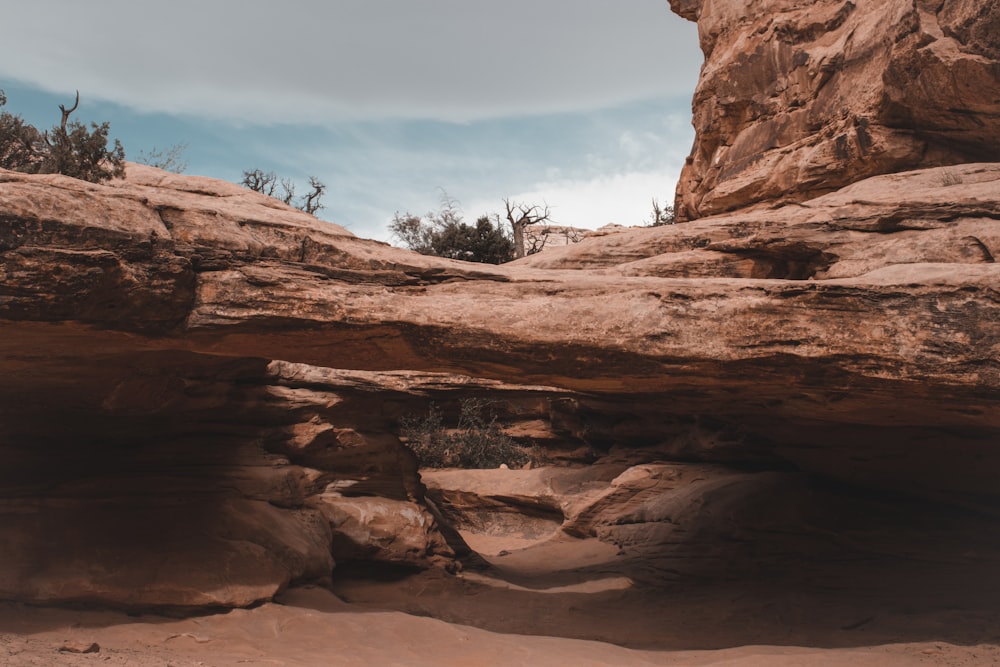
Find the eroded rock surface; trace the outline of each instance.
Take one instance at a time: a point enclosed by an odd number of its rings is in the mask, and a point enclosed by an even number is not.
[[[1000,7],[996,3],[959,0],[860,2],[837,0],[804,3],[781,0],[669,0],[675,12],[697,23],[705,59],[693,104],[696,140],[677,189],[676,212],[681,221],[741,208],[749,204],[803,201],[874,175],[925,167],[1000,159],[1000,41]]]
[[[392,608],[507,633],[589,638],[649,649],[714,649],[766,644],[831,648],[872,647],[930,640],[981,647],[979,663],[997,650],[998,582],[993,573],[1000,558],[997,518],[880,491],[834,484],[794,470],[766,470],[707,463],[631,463],[632,450],[588,466],[520,470],[434,471],[425,475],[430,492],[472,545],[481,545],[482,560],[455,577],[441,577],[430,571],[407,581],[381,582],[334,576],[334,592],[352,603]],[[550,511],[548,534],[537,532],[540,506],[555,509],[561,524]],[[855,662],[838,650],[817,663],[836,665]],[[775,664],[771,655],[758,664]],[[496,536],[506,529],[506,543]]]
[[[489,397],[516,433],[559,455],[622,448],[647,452],[647,457],[798,468],[823,476],[983,507],[996,499],[995,471],[1000,469],[1000,269],[1000,166],[979,164],[880,176],[810,201],[771,211],[740,213],[674,226],[609,233],[511,265],[491,267],[423,257],[360,238],[237,186],[130,165],[128,180],[97,186],[61,177],[0,173],[0,448],[5,464],[0,472],[0,597],[37,601],[95,601],[132,606],[233,606],[268,598],[290,583],[325,580],[337,564],[355,558],[422,566],[451,563],[456,544],[425,497],[414,459],[395,436],[401,416],[423,412],[432,400],[454,413],[461,397]]]

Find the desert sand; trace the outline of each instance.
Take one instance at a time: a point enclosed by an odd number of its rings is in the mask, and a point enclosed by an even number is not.
[[[338,569],[331,587],[291,587],[272,602],[253,607],[185,617],[89,609],[44,608],[14,603],[0,604],[0,665],[171,665],[175,667],[249,665],[458,665],[661,665],[794,666],[990,665],[1000,663],[1000,606],[992,578],[995,545],[990,536],[967,537],[982,526],[964,514],[920,514],[920,519],[938,523],[921,530],[888,501],[845,496],[843,491],[808,488],[815,502],[824,502],[852,527],[834,539],[820,534],[822,520],[796,512],[780,520],[769,503],[747,513],[760,497],[785,502],[801,488],[799,476],[711,470],[708,466],[607,464],[581,468],[423,472],[432,496],[445,503],[448,489],[463,488],[468,506],[450,509],[464,539],[474,551],[460,573],[347,563]],[[527,498],[556,503],[567,511],[563,523],[522,511]],[[800,528],[762,545],[755,530],[781,531],[777,521]],[[601,537],[572,537],[562,527],[583,525],[584,517]],[[696,538],[678,536],[688,525],[684,509],[694,507],[699,527]],[[510,508],[478,505],[472,498],[519,498]],[[878,528],[883,540],[862,543],[860,534]],[[746,544],[733,546],[732,525],[738,525]],[[803,524],[812,524],[816,540],[803,542]],[[955,540],[964,535],[959,550],[948,547],[948,530]],[[663,511],[672,516],[665,534]],[[628,518],[641,509],[641,521]]]
[[[492,632],[460,624],[345,603],[324,589],[304,588],[287,591],[280,603],[268,603],[257,608],[182,619],[151,615],[131,616],[116,612],[35,608],[12,603],[0,605],[0,663],[11,667],[59,665],[170,665],[174,667],[256,665],[320,666],[329,665],[469,666],[476,665],[544,665],[548,666],[649,665],[760,667],[805,666],[988,665],[1000,663],[1000,648],[994,644],[956,644],[945,640],[881,642],[867,643],[854,632],[858,645],[829,648],[807,646],[807,637],[790,634],[782,644],[740,646],[715,650],[674,651],[636,650],[601,642]],[[634,609],[623,618],[621,608],[614,608],[614,627],[627,626],[630,621],[648,627],[648,610]],[[521,606],[483,613],[515,615],[527,620],[551,610]],[[566,630],[579,633],[579,615],[567,614],[550,622],[575,626]],[[65,649],[88,647],[95,642],[100,651],[77,655]],[[452,592],[436,601],[443,604],[460,602],[462,593]],[[939,629],[945,636],[953,618],[941,615]],[[991,630],[985,619],[971,619],[982,633]],[[723,618],[732,612],[721,604],[715,611]],[[592,618],[589,623],[600,626],[602,619]],[[849,631],[833,629],[846,637]]]

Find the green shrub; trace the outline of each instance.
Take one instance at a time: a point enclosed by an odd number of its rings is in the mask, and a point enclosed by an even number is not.
[[[469,468],[495,468],[503,464],[513,467],[519,467],[534,460],[528,450],[503,432],[495,414],[489,409],[492,402],[482,399],[470,398],[461,400],[461,410],[456,429],[446,428],[439,408],[432,404],[426,417],[405,417],[401,423],[401,434],[407,444],[416,454],[422,466],[436,468],[452,467]]]
[[[11,114],[5,111],[0,111],[0,168],[11,170],[23,170],[30,167],[36,160],[36,154],[39,146],[42,142],[42,135],[32,126],[28,124],[18,115]],[[4,106],[7,100],[2,90],[0,90],[0,107]]]
[[[7,112],[0,112],[0,167],[27,173],[57,173],[96,183],[125,175],[124,151],[119,141],[114,139],[112,150],[108,149],[109,124],[105,122],[100,124],[92,123],[90,131],[81,123],[67,121],[80,102],[78,94],[73,108],[67,109],[61,104],[62,122],[47,132],[41,132],[18,116]],[[7,98],[0,89],[0,108],[6,104]]]
[[[428,213],[424,218],[408,213],[401,214],[397,211],[389,227],[392,236],[406,247],[421,254],[437,256],[472,262],[499,264],[512,260],[514,256],[514,241],[503,231],[498,218],[495,223],[486,215],[480,216],[473,225],[465,223],[458,203],[442,190],[441,211]]]
[[[36,168],[37,173],[57,173],[95,183],[125,176],[124,151],[118,139],[114,140],[113,149],[108,150],[109,123],[91,123],[92,129],[88,130],[81,122],[71,122],[65,128],[59,127],[53,129],[46,150]]]

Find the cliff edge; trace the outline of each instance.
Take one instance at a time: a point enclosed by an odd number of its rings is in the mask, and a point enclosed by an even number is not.
[[[782,0],[669,0],[674,12],[697,23],[704,60],[693,103],[695,142],[678,184],[675,207],[678,220],[689,220],[754,205],[806,200],[871,176],[933,166],[1000,160],[1000,5],[969,0],[894,0],[856,3],[849,0],[827,0],[805,3]]]

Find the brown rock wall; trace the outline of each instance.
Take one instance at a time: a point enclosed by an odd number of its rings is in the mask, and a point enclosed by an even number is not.
[[[698,23],[705,60],[693,103],[696,140],[677,187],[676,212],[682,221],[753,205],[805,200],[870,176],[932,166],[1000,159],[1000,102],[994,93],[1000,86],[1000,62],[997,57],[996,27],[1000,12],[995,3],[890,1],[870,4],[835,0],[802,4],[798,2],[705,0],[701,2],[670,2],[675,12]]]
[[[131,606],[247,605],[298,581],[324,580],[338,561],[354,558],[418,565],[449,564],[459,543],[448,544],[417,475],[415,460],[394,435],[400,417],[424,412],[432,400],[451,415],[468,395],[493,399],[512,432],[578,459],[617,448],[642,449],[649,457],[799,468],[819,475],[974,504],[995,498],[1000,452],[1000,274],[997,270],[1000,168],[974,164],[874,177],[807,202],[650,229],[613,231],[506,266],[488,267],[419,256],[359,238],[233,186],[132,166],[129,180],[102,187],[49,176],[0,175],[0,451],[0,596],[31,600],[87,600]]]
[[[346,538],[336,499],[352,508],[361,496],[376,496],[422,517],[418,523],[402,515],[396,528],[406,528],[406,546],[365,544],[364,557],[413,565],[449,564],[454,557],[420,502],[422,492],[412,455],[388,432],[381,416],[358,405],[367,401],[349,379],[334,385],[313,381],[308,388],[281,374],[287,367],[260,359],[195,354],[171,348],[170,342],[66,323],[23,322],[18,326],[3,326],[2,352],[5,380],[0,387],[1,458],[0,482],[0,597],[43,602],[94,602],[132,607],[197,607],[246,606],[271,597],[291,583],[328,580],[337,561],[359,556],[336,546]],[[394,524],[384,519],[381,531],[391,534]]]

